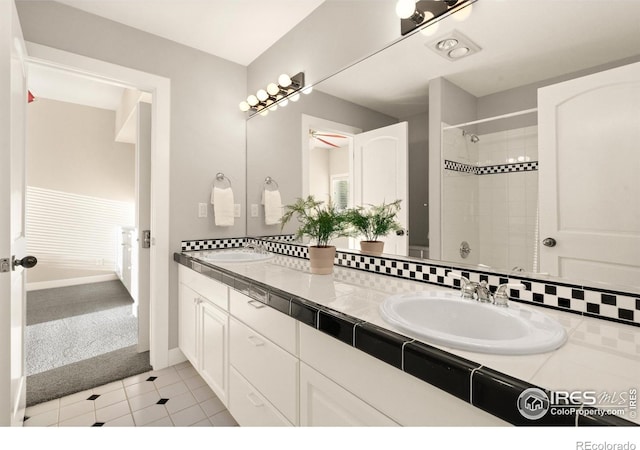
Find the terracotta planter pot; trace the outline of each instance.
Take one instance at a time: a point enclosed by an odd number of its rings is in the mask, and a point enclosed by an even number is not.
[[[313,246],[309,246],[310,270],[312,274],[318,274],[322,275],[331,274],[333,270],[334,261],[336,253],[336,247],[334,246],[323,247]]]
[[[361,251],[365,253],[377,255],[381,255],[383,251],[384,245],[384,241],[360,241],[360,245]]]

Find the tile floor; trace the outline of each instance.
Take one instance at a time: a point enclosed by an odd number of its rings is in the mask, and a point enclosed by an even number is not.
[[[88,427],[96,426],[115,427],[136,427],[233,426],[237,424],[220,400],[197,373],[188,361],[180,364],[157,371],[152,371],[30,407],[26,409],[24,426],[31,427],[65,426]]]

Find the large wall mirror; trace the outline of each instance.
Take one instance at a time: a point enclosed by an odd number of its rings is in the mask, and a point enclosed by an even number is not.
[[[519,272],[532,277],[560,277],[572,283],[613,283],[619,289],[639,291],[640,269],[640,151],[636,142],[640,133],[639,97],[633,81],[613,83],[621,89],[605,98],[627,102],[622,116],[613,102],[607,110],[589,111],[588,103],[573,108],[586,114],[580,121],[563,119],[567,107],[555,116],[540,112],[538,90],[640,61],[639,1],[479,1],[464,22],[450,17],[400,41],[315,85],[312,93],[265,117],[252,117],[247,123],[247,235],[264,236],[292,233],[296,228],[265,224],[262,200],[266,177],[276,181],[285,205],[306,194],[351,205],[357,202],[354,175],[359,136],[403,123],[407,158],[403,173],[394,167],[376,178],[390,185],[386,200],[406,189],[403,200],[408,239],[386,251],[403,257],[431,259],[506,273]],[[560,233],[545,235],[548,222],[572,222],[565,217],[577,211],[581,214],[569,227],[582,234],[587,221],[596,232],[622,238],[595,244],[592,237],[580,244],[604,255],[597,263],[585,265],[581,250],[573,257],[549,264],[548,252],[563,249],[572,238]],[[561,157],[546,150],[548,144],[561,142],[567,129],[579,137],[579,152]],[[564,120],[561,133],[548,133],[550,120],[554,123]],[[604,121],[611,124],[606,133],[588,131]],[[354,243],[344,239],[337,247],[354,248]],[[625,180],[609,188],[609,180]],[[561,110],[548,104],[545,110]],[[555,197],[553,204],[541,198]]]

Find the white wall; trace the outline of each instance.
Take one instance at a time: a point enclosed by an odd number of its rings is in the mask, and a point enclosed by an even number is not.
[[[134,202],[135,150],[133,145],[114,142],[115,112],[107,110],[41,98],[27,105],[27,225],[28,251],[39,258],[39,264],[28,272],[28,283],[77,278],[114,273],[117,225],[132,225]]]
[[[25,40],[169,78],[171,82],[170,202],[169,245],[170,253],[165,256],[172,261],[172,253],[180,250],[180,240],[245,236],[245,115],[238,108],[238,101],[246,96],[246,68],[242,66],[156,36],[50,1],[18,1],[17,6]],[[233,183],[235,200],[242,205],[242,218],[237,219],[233,227],[220,228],[214,225],[210,205],[208,219],[197,218],[199,202],[208,202],[212,182],[217,172],[223,172]],[[170,264],[169,348],[178,347],[177,264]]]

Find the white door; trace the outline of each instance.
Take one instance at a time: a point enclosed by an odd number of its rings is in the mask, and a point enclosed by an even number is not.
[[[400,211],[397,218],[403,229],[400,235],[393,233],[381,239],[385,242],[384,253],[407,256],[408,252],[408,169],[408,125],[407,121],[362,133],[355,136],[354,143],[354,200],[356,205],[379,204],[383,202],[389,203],[402,198]]]
[[[25,47],[14,1],[1,1],[0,6],[0,131],[0,234],[0,426],[22,425],[26,400],[23,342],[25,323],[25,272],[23,267],[17,265],[13,271],[12,256],[26,264],[25,254],[26,248],[24,211],[25,189],[25,132],[27,97],[26,82]]]
[[[542,88],[538,91],[539,139],[540,251],[540,271],[573,279],[597,280],[628,286],[638,286],[640,278],[640,153],[640,62]]]
[[[150,346],[150,241],[146,245],[143,232],[150,229],[151,215],[150,207],[151,200],[151,104],[139,102],[136,108],[138,116],[137,125],[136,154],[136,227],[137,238],[132,244],[135,248],[135,253],[136,260],[134,266],[136,271],[134,283],[135,313],[138,318],[138,337],[137,352],[149,351]]]

